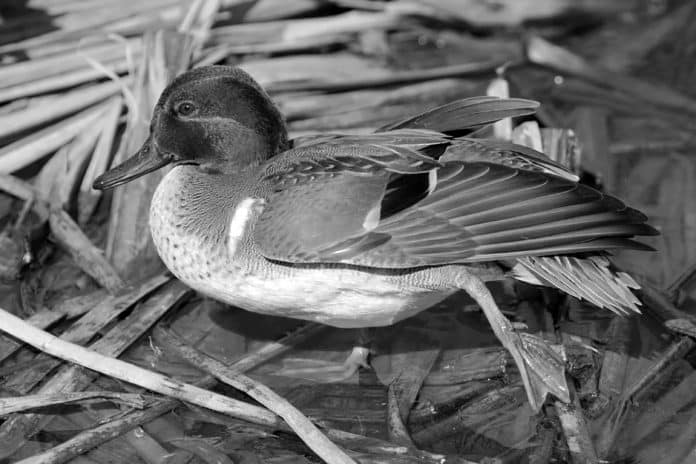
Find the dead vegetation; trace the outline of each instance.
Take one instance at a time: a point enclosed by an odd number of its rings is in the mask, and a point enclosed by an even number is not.
[[[389,463],[548,462],[696,462],[695,358],[696,312],[696,163],[693,157],[696,99],[693,87],[696,4],[686,1],[623,0],[610,2],[556,0],[483,2],[464,0],[423,1],[303,0],[143,0],[135,3],[116,0],[11,0],[0,7],[0,329],[9,334],[0,336],[0,462],[93,462],[333,462]],[[150,242],[147,224],[148,200],[160,178],[154,173],[104,196],[90,186],[97,175],[137,150],[147,135],[152,106],[169,79],[190,67],[216,63],[240,64],[267,89],[284,112],[294,137],[327,130],[365,131],[457,98],[485,94],[531,98],[543,104],[534,119],[496,124],[492,134],[531,146],[583,173],[583,178],[646,212],[663,234],[653,239],[657,254],[621,253],[616,262],[643,284],[644,316],[623,318],[568,298],[527,286],[497,286],[495,295],[508,314],[566,350],[572,403],[549,400],[539,415],[531,413],[515,367],[474,305],[459,295],[397,326],[377,330],[372,366],[342,384],[324,384],[276,375],[285,367],[341,359],[351,347],[353,333],[253,314],[200,298],[166,274]]]

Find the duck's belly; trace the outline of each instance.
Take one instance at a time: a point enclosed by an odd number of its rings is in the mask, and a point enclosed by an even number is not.
[[[342,328],[371,327],[390,325],[413,315],[435,304],[452,294],[455,290],[436,290],[405,286],[396,282],[394,278],[354,270],[330,268],[326,269],[291,269],[276,276],[260,276],[240,271],[225,272],[219,275],[211,274],[209,278],[203,279],[180,277],[187,284],[200,292],[218,300],[255,312],[314,321]]]

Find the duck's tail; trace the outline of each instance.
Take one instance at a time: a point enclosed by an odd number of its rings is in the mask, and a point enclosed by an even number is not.
[[[631,276],[626,273],[616,270],[606,256],[602,254],[583,256],[549,256],[516,258],[516,264],[512,267],[513,276],[518,280],[533,284],[555,287],[579,299],[587,301],[597,306],[605,308],[621,315],[640,312],[641,301],[634,295],[632,290],[641,288]]]

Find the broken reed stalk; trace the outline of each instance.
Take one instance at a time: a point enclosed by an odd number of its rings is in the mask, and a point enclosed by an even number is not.
[[[573,401],[568,404],[557,400],[553,402],[560,421],[573,464],[595,464],[599,461],[589,430],[587,422],[583,414],[577,395],[572,391]]]
[[[136,340],[169,309],[188,293],[188,289],[177,283],[171,283],[158,290],[141,305],[135,308],[133,312],[115,326],[102,338],[91,345],[92,349],[109,356],[117,356]],[[145,295],[161,284],[162,276],[158,276],[117,297],[105,299],[71,327],[61,336],[74,342],[85,343],[91,339],[116,317]],[[0,427],[0,459],[9,456],[23,444],[27,437],[36,433],[46,424],[51,421],[52,416],[29,414],[19,415],[15,414],[8,417]],[[76,366],[63,366],[50,378],[45,380],[36,393],[50,394],[83,389],[95,378],[94,374]],[[48,374],[54,370],[62,362],[42,353],[35,357],[38,365],[21,376],[15,376],[5,387],[24,394],[29,391]],[[38,361],[49,361],[42,364],[38,364]]]
[[[529,453],[528,460],[528,464],[550,464],[554,450],[554,443],[557,433],[556,428],[551,421],[542,419],[541,423],[537,427],[537,436],[535,440],[538,445]]]
[[[223,44],[225,50],[233,50],[237,53],[249,53],[244,49],[258,50],[259,47],[276,49],[280,47],[291,47],[302,44],[319,46],[332,43],[350,41],[351,35],[370,30],[385,30],[398,26],[404,19],[401,13],[393,11],[385,12],[351,11],[344,13],[326,17],[310,18],[300,18],[259,23],[244,23],[218,27],[211,33],[211,44]]]
[[[247,394],[283,419],[306,445],[327,463],[346,464],[356,463],[346,453],[326,438],[313,423],[290,403],[267,387],[216,360],[189,346],[171,332],[158,327],[160,341],[165,341],[169,348],[175,350],[178,355],[194,366],[215,377],[219,380]]]
[[[665,327],[676,333],[689,336],[693,338],[696,337],[696,319],[693,315],[678,308],[672,303],[666,294],[660,291],[646,282],[641,282],[642,291],[642,295],[648,310],[656,315],[658,319],[663,321]],[[678,291],[671,291],[672,295],[677,296]]]
[[[392,89],[363,89],[333,94],[320,94],[278,95],[276,101],[287,121],[291,123],[297,120],[309,119],[316,120],[324,116],[348,113],[361,110],[366,112],[371,111],[378,107],[418,103],[425,105],[444,104],[459,98],[463,98],[474,94],[480,85],[473,80],[452,78],[431,80],[402,86]],[[395,118],[403,120],[403,113]]]
[[[104,77],[103,70],[90,67],[85,67],[59,75],[40,78],[12,86],[0,88],[0,102],[8,102],[10,101],[58,91],[90,82]],[[123,58],[115,61],[103,62],[99,61],[101,65],[110,72],[116,75],[120,75],[129,71],[129,64],[127,58]]]
[[[62,314],[69,318],[77,317],[86,313],[94,307],[106,300],[113,297],[109,292],[101,288],[88,293],[75,296],[67,299],[60,302],[51,309],[51,312]],[[163,274],[154,278],[161,279],[160,285],[171,279]],[[128,290],[132,289],[129,286]]]
[[[669,107],[696,115],[696,101],[679,92],[665,86],[656,84],[631,76],[607,70],[588,62],[583,58],[562,47],[553,44],[539,37],[531,37],[527,43],[527,54],[531,62],[543,66],[549,67],[560,72],[577,76],[602,86],[609,86],[620,89],[641,101],[660,107]]]
[[[64,159],[61,159],[61,165],[58,170],[54,174],[52,185],[52,190],[50,195],[52,206],[61,208],[67,211],[73,211],[72,204],[74,194],[79,186],[84,170],[89,162],[96,144],[97,140],[102,129],[103,117],[98,123],[93,126],[88,128],[67,145],[63,147],[66,151]],[[57,158],[56,154],[53,159]]]
[[[485,348],[460,351],[460,355],[450,368],[446,370],[438,370],[430,372],[424,380],[422,385],[429,386],[445,386],[464,383],[476,380],[484,380],[506,376],[507,367],[511,365],[512,359],[508,352],[503,348],[493,347],[495,348]]]
[[[29,324],[4,310],[0,310],[0,325],[3,331],[50,355],[79,365],[108,376],[122,380],[165,395],[170,396],[245,420],[263,425],[274,426],[279,423],[276,416],[264,409],[229,398],[139,367],[62,340]]]
[[[696,346],[696,342],[688,337],[682,336],[669,346],[633,384],[627,386],[618,398],[617,403],[609,417],[607,418],[597,442],[597,450],[600,456],[608,455],[612,448],[624,424],[630,404],[639,394],[660,377],[667,367],[677,359],[681,358]]]
[[[57,42],[72,42],[75,49],[79,44],[79,38],[93,34],[102,34],[106,32],[117,33],[142,34],[147,30],[159,26],[176,24],[184,11],[185,5],[153,5],[149,2],[131,2],[111,9],[95,8],[82,13],[77,17],[73,17],[73,24],[69,27],[48,32],[43,34],[0,46],[0,53],[11,53],[43,46],[49,46]],[[96,15],[95,12],[102,12]]]
[[[125,60],[127,51],[132,54],[137,54],[141,53],[142,39],[138,37],[116,41],[103,36],[100,41],[92,44],[84,43],[78,49],[71,47],[63,51],[41,58],[37,58],[6,65],[0,68],[0,96],[6,88],[61,75],[69,74],[79,70],[85,70],[90,68],[85,59],[87,57],[104,64],[111,63],[115,60]],[[0,101],[4,101],[4,97],[0,97]]]
[[[407,426],[410,412],[421,388],[441,353],[439,342],[429,337],[424,338],[420,332],[413,333],[413,336],[409,336],[409,330],[405,330],[400,336],[393,349],[396,354],[391,355],[390,364],[396,373],[389,384],[387,394],[387,428],[390,441],[407,446],[414,447]]]
[[[453,414],[444,418],[433,424],[413,434],[412,438],[418,447],[425,447],[462,431],[466,429],[473,429],[482,424],[490,422],[493,417],[504,414],[507,409],[521,404],[524,396],[524,387],[520,384],[503,387],[490,391],[470,404],[463,406]]]
[[[32,409],[69,403],[90,401],[110,401],[123,404],[132,408],[142,409],[145,405],[145,400],[142,395],[138,394],[104,391],[89,391],[87,392],[68,392],[57,394],[45,394],[27,395],[19,397],[8,397],[0,398],[0,416],[23,411],[28,409]]]
[[[95,247],[69,215],[60,209],[53,208],[50,212],[49,219],[52,233],[59,243],[71,256],[77,265],[86,273],[92,277],[104,287],[113,293],[118,291],[124,287],[125,283],[104,256],[99,248]]]
[[[665,293],[669,301],[675,302],[677,305],[681,297],[681,291],[688,291],[696,281],[696,262],[690,266],[667,287]]]
[[[633,323],[632,319],[621,317],[617,317],[612,319],[607,330],[608,345],[605,347],[598,384],[598,391],[605,399],[612,400],[618,398],[624,389],[627,375],[629,368],[630,358],[627,353],[629,348]]]
[[[169,444],[174,446],[179,450],[184,450],[196,457],[198,461],[207,462],[213,462],[217,464],[235,464],[231,457],[226,453],[218,449],[203,438],[187,438],[175,438],[172,440],[167,440]],[[274,456],[274,458],[280,458],[280,456]]]
[[[693,401],[693,393],[696,388],[696,372],[691,372],[674,387],[661,396],[656,402],[643,410],[639,414],[630,426],[626,434],[627,440],[623,445],[629,449],[637,446],[671,419],[681,410]]]
[[[246,354],[229,364],[229,368],[239,372],[246,372],[283,353],[303,342],[311,338],[328,329],[328,326],[316,323],[306,323],[286,336],[275,342],[270,342],[252,353]]]
[[[690,463],[696,461],[696,447],[693,445],[696,437],[696,416],[692,413],[686,423],[681,428],[679,433],[670,447],[670,451],[669,455],[663,457],[662,464],[677,464]]]
[[[71,318],[78,317],[94,309],[96,314],[100,312],[99,308],[121,308],[126,309],[146,295],[171,279],[165,275],[158,275],[137,286],[131,286],[116,295],[112,295],[100,289],[90,294],[70,299],[49,310],[42,310],[29,317],[26,322],[40,329],[46,329],[58,321],[65,317]],[[14,339],[0,335],[0,362],[12,355],[18,349],[23,345]],[[51,359],[51,365],[55,368],[56,361]],[[77,343],[82,343],[82,341],[71,340]],[[95,333],[99,330],[95,326]]]
[[[387,390],[387,425],[389,441],[406,446],[415,447],[410,435],[409,431],[403,419],[400,411],[396,391],[392,383]]]
[[[34,186],[23,180],[13,175],[5,174],[0,174],[0,190],[21,199],[30,204],[39,217],[42,222],[48,221],[49,212],[48,203],[42,195]]]
[[[77,196],[78,224],[85,224],[93,214],[102,195],[102,191],[93,189],[92,185],[97,176],[106,171],[110,164],[113,146],[120,117],[123,107],[123,99],[120,97],[114,97],[103,118],[101,126],[102,128],[100,135],[89,164],[84,174]]]
[[[276,43],[263,43],[243,45],[227,44],[222,44],[213,49],[206,49],[195,62],[195,67],[199,67],[217,64],[229,57],[234,55],[263,54],[284,53],[313,51],[327,47],[350,42],[350,37],[342,36],[330,36],[326,37],[301,39],[290,42],[286,41]]]
[[[129,431],[134,426],[146,423],[153,419],[174,409],[178,404],[178,400],[171,398],[163,398],[146,407],[144,411],[133,411],[116,420],[89,430],[84,431],[67,441],[22,462],[30,463],[55,464],[65,462],[84,452],[107,441],[118,437]],[[324,325],[313,323],[307,323],[277,342],[270,342],[259,349],[242,357],[231,364],[230,368],[243,372],[254,368],[271,358],[277,356],[290,349],[294,346],[326,329]],[[195,384],[202,388],[210,388],[216,383],[212,377],[206,377]],[[100,291],[93,292],[94,298],[89,298],[88,301],[100,297]],[[60,307],[70,308],[75,305],[66,303]],[[153,337],[157,341],[157,333],[153,333]]]
[[[119,418],[85,431],[79,433],[70,439],[48,450],[17,462],[17,464],[58,464],[66,462],[94,447],[120,436],[139,425],[147,423],[160,416],[169,412],[176,407],[178,401],[171,398],[162,398],[142,410],[131,411]],[[209,378],[197,383],[203,388],[212,386],[214,382],[213,378]]]
[[[502,380],[486,381],[471,381],[461,384],[430,386],[424,386],[419,392],[419,401],[415,408],[410,411],[409,418],[409,424],[426,424],[431,422],[436,417],[451,413],[455,411],[464,404],[490,391],[503,386]]]
[[[87,127],[95,123],[101,116],[106,108],[104,104],[99,104],[61,121],[5,146],[0,149],[0,173],[12,173],[40,159],[64,145]]]
[[[49,310],[41,310],[26,319],[26,322],[37,328],[46,329],[66,316],[62,313]],[[14,339],[0,334],[0,363],[11,356],[18,349],[23,345]]]
[[[0,138],[8,136],[74,113],[104,100],[118,93],[121,89],[121,84],[114,82],[105,83],[81,88],[74,91],[65,93],[53,99],[50,105],[34,105],[22,111],[15,111],[9,114],[0,116]]]
[[[80,433],[72,439],[25,461],[28,462],[55,463],[64,462],[90,448],[123,434],[135,425],[145,423],[174,408],[178,401],[168,398],[157,401],[143,411],[133,411],[122,418],[91,430]],[[396,446],[389,443],[333,429],[324,430],[332,440],[362,453],[361,462],[413,462],[438,463],[442,462],[443,456],[401,446]],[[251,369],[321,331],[326,327],[313,323],[308,323],[279,341],[270,343],[232,364],[232,369],[246,370]],[[451,462],[462,464],[475,464],[469,460],[456,459]],[[153,335],[156,340],[161,331],[156,331]],[[209,381],[205,387],[211,387],[214,382]],[[383,460],[380,456],[385,456]]]
[[[61,209],[55,208],[47,208],[46,199],[31,186],[12,176],[3,176],[0,180],[0,188],[20,197],[33,201],[40,214],[44,211],[48,211],[48,218],[53,235],[61,246],[69,253],[79,267],[103,286],[113,293],[117,292],[125,287],[125,283],[115,271],[111,265],[104,257],[100,249],[96,248],[69,215]]]
[[[339,82],[296,82],[279,83],[267,86],[266,90],[270,93],[286,92],[317,91],[334,92],[394,85],[412,83],[434,79],[439,79],[468,76],[480,76],[494,73],[503,63],[495,61],[487,61],[483,62],[459,64],[421,70],[394,71],[390,75],[381,77],[356,78],[351,80],[343,79]]]

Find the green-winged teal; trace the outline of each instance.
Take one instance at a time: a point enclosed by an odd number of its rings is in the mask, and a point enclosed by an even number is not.
[[[636,312],[639,302],[630,289],[638,287],[628,275],[615,271],[602,251],[620,248],[651,249],[632,237],[655,234],[644,215],[616,199],[577,183],[577,177],[534,150],[506,142],[472,138],[473,132],[499,119],[533,113],[538,104],[527,100],[482,97],[460,100],[362,136],[333,134],[289,141],[281,114],[264,91],[250,76],[235,67],[213,66],[192,70],[175,79],[162,94],[154,111],[150,136],[138,154],[102,175],[95,183],[95,188],[111,188],[169,164],[174,165],[158,186],[151,204],[150,227],[156,248],[167,267],[182,281],[205,295],[256,312],[309,320],[339,327],[368,327],[390,325],[427,308],[459,290],[465,290],[481,306],[492,327],[519,367],[532,407],[537,409],[549,390],[567,401],[563,363],[554,350],[539,338],[516,330],[500,311],[484,282],[509,277],[557,288],[618,313]]]

